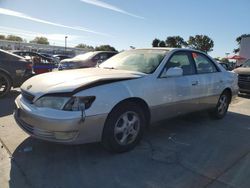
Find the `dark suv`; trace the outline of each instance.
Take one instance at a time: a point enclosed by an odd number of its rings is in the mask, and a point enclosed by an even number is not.
[[[23,57],[10,53],[6,51],[0,50],[0,97],[4,96],[10,91],[11,87],[19,87],[24,81],[32,76],[32,63],[25,60]]]
[[[108,59],[116,54],[117,54],[117,52],[105,51],[97,51],[93,52],[88,52],[84,54],[78,55],[73,58],[67,59],[62,60],[59,65],[58,69],[60,70],[71,69],[84,68],[95,67],[96,65],[101,63]]]

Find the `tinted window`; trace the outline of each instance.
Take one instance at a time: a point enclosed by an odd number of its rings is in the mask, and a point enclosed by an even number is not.
[[[192,56],[195,62],[197,68],[197,72],[198,74],[209,73],[217,72],[217,70],[213,62],[210,62],[212,61],[208,59],[205,55],[194,52],[193,51]]]
[[[168,69],[172,67],[178,67],[183,69],[183,75],[190,75],[195,74],[195,70],[193,64],[190,60],[188,54],[184,52],[182,52],[174,54],[171,58],[167,63],[166,68]]]
[[[107,53],[104,53],[100,54],[100,60],[106,60],[108,57]]]
[[[108,54],[108,58],[109,58],[115,55],[117,53],[108,53],[107,56]]]
[[[99,55],[95,55],[93,58],[94,61],[98,61],[100,59],[100,55],[98,54]]]

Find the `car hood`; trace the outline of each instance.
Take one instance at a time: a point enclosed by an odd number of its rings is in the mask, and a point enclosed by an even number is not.
[[[250,67],[241,67],[234,70],[234,72],[236,72],[238,74],[250,75]]]
[[[134,79],[142,77],[146,75],[146,74],[138,72],[121,70],[110,69],[96,68],[88,68],[84,69],[78,69],[46,73],[39,75],[33,77],[22,84],[21,89],[34,95],[37,97],[50,93],[58,93],[73,92],[83,87],[89,87],[93,84],[101,85],[100,84],[130,79]]]

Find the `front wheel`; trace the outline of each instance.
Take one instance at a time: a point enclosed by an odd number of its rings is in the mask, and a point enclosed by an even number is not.
[[[120,105],[114,109],[112,111],[109,115],[106,121],[103,132],[102,142],[105,148],[109,150],[110,151],[118,153],[128,151],[132,149],[138,144],[142,137],[146,123],[146,122],[143,111],[140,107],[133,103],[126,103],[121,105]]]
[[[230,96],[228,92],[224,91],[221,95],[214,110],[212,112],[212,116],[217,119],[222,119],[226,114],[227,113],[230,102]]]

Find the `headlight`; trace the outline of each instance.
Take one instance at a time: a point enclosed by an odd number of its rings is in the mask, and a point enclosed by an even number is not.
[[[49,96],[45,96],[43,97],[42,97],[36,101],[35,101],[34,105],[38,107],[45,107],[55,109],[61,110],[70,99],[69,97],[63,97]]]
[[[80,111],[90,108],[90,107],[94,101],[95,100],[95,96],[89,96],[85,97],[72,97],[67,103],[64,107],[63,110],[70,111]]]
[[[94,96],[82,97],[67,97],[49,96],[46,96],[42,97],[36,101],[35,101],[34,105],[38,107],[45,107],[59,110],[74,111],[81,111],[87,109],[91,106],[95,99],[95,97]]]

